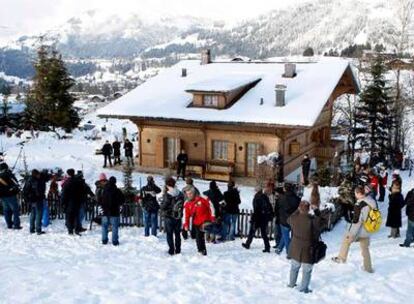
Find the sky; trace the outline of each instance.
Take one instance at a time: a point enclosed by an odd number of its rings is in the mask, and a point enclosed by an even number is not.
[[[190,15],[198,17],[205,17],[218,19],[232,22],[253,17],[270,10],[280,8],[299,3],[313,0],[210,0],[201,1],[197,0],[83,0],[0,0],[0,41],[6,41],[11,40],[23,35],[35,34],[58,26],[67,20],[85,11],[97,9],[122,15],[122,14],[134,12],[155,18],[168,14],[177,15]]]

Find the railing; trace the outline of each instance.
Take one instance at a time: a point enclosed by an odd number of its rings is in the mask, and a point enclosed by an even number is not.
[[[140,204],[134,203],[127,203],[122,206],[120,217],[121,226],[128,227],[134,226],[139,227],[144,227],[143,210]],[[252,210],[242,209],[238,217],[236,228],[236,235],[242,238],[247,237],[249,233],[251,224]],[[50,220],[64,220],[66,216],[64,206],[63,207],[59,197],[47,199],[49,211]],[[86,204],[85,213],[85,220],[90,222],[90,228],[92,229],[94,220],[100,217],[99,207],[94,200],[88,200]],[[337,208],[335,213],[323,209],[322,214],[327,220],[326,226],[323,230],[330,230],[340,217],[341,210]],[[273,220],[269,222],[268,233],[270,239],[274,239],[275,221]],[[21,200],[21,214],[30,214],[30,206],[23,200]],[[165,223],[164,218],[159,214],[158,222],[160,231],[164,231]],[[255,236],[256,237],[261,237],[259,229],[257,230]]]

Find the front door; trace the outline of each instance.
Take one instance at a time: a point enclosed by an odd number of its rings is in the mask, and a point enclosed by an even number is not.
[[[256,143],[247,143],[246,152],[246,162],[247,176],[255,176],[255,171],[257,164],[257,157],[260,155],[261,145]]]

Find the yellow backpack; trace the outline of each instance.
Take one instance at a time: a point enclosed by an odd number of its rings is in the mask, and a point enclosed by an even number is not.
[[[380,210],[377,208],[373,208],[368,205],[370,209],[368,213],[368,215],[364,223],[364,228],[370,233],[374,233],[378,231],[379,231],[380,228],[382,223],[382,216]]]

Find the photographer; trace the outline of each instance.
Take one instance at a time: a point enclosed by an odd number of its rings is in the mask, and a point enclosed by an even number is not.
[[[8,229],[23,229],[20,225],[20,216],[19,205],[18,201],[17,196],[20,192],[20,190],[17,179],[11,171],[6,163],[0,163],[0,199],[3,204],[3,210],[5,219]]]

